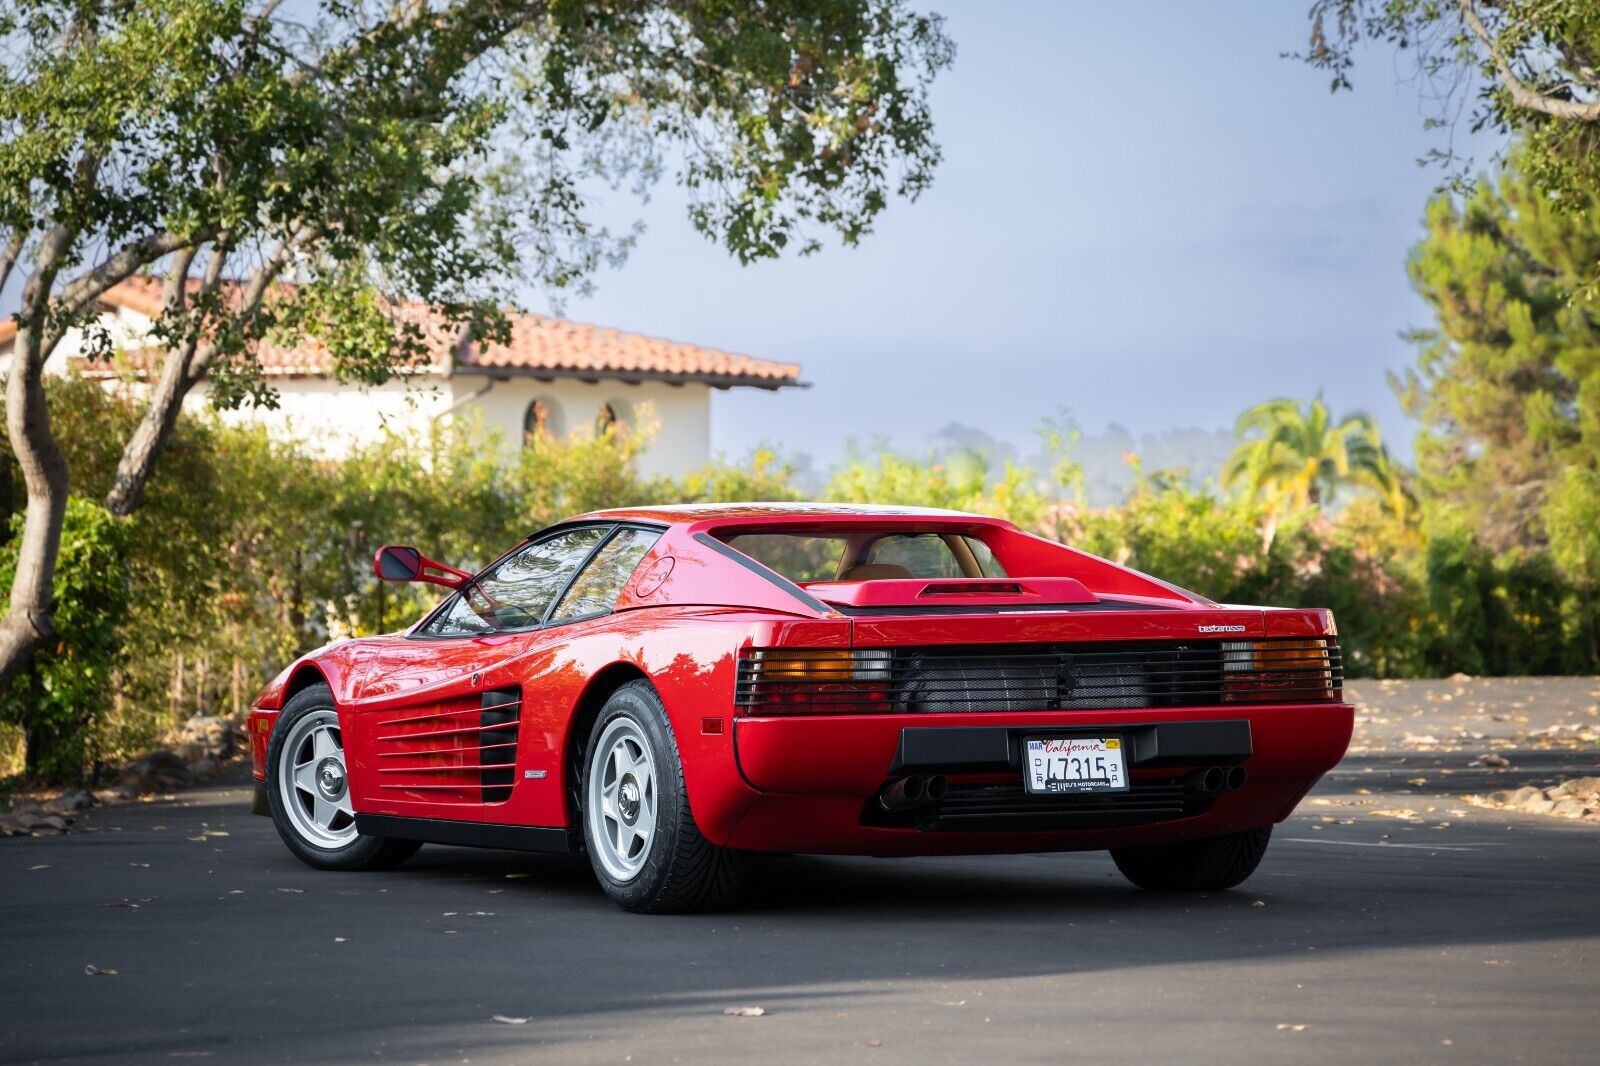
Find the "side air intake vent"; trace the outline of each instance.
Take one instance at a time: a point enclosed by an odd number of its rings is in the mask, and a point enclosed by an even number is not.
[[[521,704],[520,689],[512,687],[483,692],[478,696],[442,701],[429,707],[414,707],[382,716],[375,726],[375,745],[379,761],[380,789],[393,794],[412,793],[414,798],[434,802],[474,804],[503,802],[510,798],[514,784]]]

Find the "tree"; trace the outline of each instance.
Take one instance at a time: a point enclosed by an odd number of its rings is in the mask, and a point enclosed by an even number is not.
[[[71,329],[86,329],[91,351],[109,352],[113,340],[94,325],[96,298],[136,272],[164,278],[164,307],[154,332],[162,351],[142,420],[126,443],[104,507],[118,517],[134,512],[186,395],[204,378],[214,404],[273,403],[258,355],[262,345],[324,344],[339,378],[377,384],[425,353],[428,328],[480,336],[498,333],[510,283],[526,278],[561,291],[628,247],[589,218],[596,183],[646,188],[670,163],[691,194],[691,221],[742,261],[817,249],[828,232],[855,243],[893,195],[916,197],[939,160],[926,99],[931,80],[953,57],[939,18],[910,13],[901,0],[774,0],[750,5],[714,0],[644,0],[623,4],[513,0],[313,0],[290,7],[279,0],[11,0],[0,18],[0,288],[19,270],[24,276],[7,393],[8,431],[28,495],[8,609],[0,625],[0,686],[55,632],[52,588],[70,480],[40,384],[44,363]],[[420,300],[440,310],[431,326],[404,317],[401,299]]]
[[[1344,487],[1365,487],[1377,491],[1392,508],[1404,509],[1405,494],[1399,471],[1383,445],[1377,425],[1364,413],[1354,413],[1335,423],[1320,396],[1303,407],[1294,400],[1273,399],[1246,410],[1236,421],[1235,432],[1240,441],[1222,470],[1223,488],[1242,487],[1248,499],[1264,496],[1291,509],[1314,508],[1330,500]]]
[[[1310,46],[1300,58],[1331,73],[1333,90],[1350,89],[1357,46],[1364,40],[1384,41],[1412,54],[1423,97],[1433,110],[1426,121],[1429,126],[1453,128],[1464,114],[1473,130],[1488,128],[1518,135],[1524,144],[1523,167],[1545,189],[1570,195],[1600,189],[1600,6],[1589,0],[1316,0],[1310,7]],[[1448,164],[1461,163],[1449,146],[1432,154]],[[1455,176],[1462,177],[1468,168],[1459,165]]]
[[[1413,251],[1408,268],[1416,290],[1433,309],[1437,324],[1414,335],[1420,345],[1419,366],[1402,385],[1402,398],[1423,423],[1415,451],[1423,490],[1430,507],[1452,513],[1494,551],[1542,552],[1550,546],[1554,525],[1564,561],[1573,575],[1592,582],[1600,576],[1586,547],[1593,537],[1574,527],[1598,509],[1591,497],[1600,476],[1600,313],[1592,302],[1574,298],[1600,256],[1600,196],[1591,196],[1571,211],[1516,166],[1494,179],[1480,181],[1467,197],[1440,195],[1428,205],[1425,237]]]

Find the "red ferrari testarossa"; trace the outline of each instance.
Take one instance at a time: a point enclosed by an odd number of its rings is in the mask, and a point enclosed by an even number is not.
[[[1224,606],[1156,579],[977,514],[875,506],[731,504],[621,509],[583,515],[535,534],[476,576],[433,562],[411,547],[383,547],[373,564],[381,579],[443,584],[452,593],[405,633],[339,642],[297,660],[262,691],[249,717],[259,812],[270,813],[290,851],[315,867],[362,870],[401,862],[424,842],[587,854],[603,890],[631,911],[713,908],[731,902],[751,854],[766,852],[892,856],[1106,850],[1133,883],[1155,890],[1219,890],[1241,883],[1260,862],[1272,831],[1346,751],[1354,715],[1342,699],[1340,653],[1328,610]]]

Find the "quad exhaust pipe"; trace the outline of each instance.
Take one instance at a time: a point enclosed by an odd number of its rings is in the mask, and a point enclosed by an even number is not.
[[[941,800],[947,792],[948,783],[944,775],[934,775],[927,777],[913,775],[891,781],[880,790],[877,800],[884,810],[892,812],[910,810]]]
[[[1211,795],[1234,791],[1244,786],[1248,778],[1247,772],[1241,764],[1228,768],[1215,766],[1194,771],[1188,775],[1187,783],[1191,791],[1202,794]]]

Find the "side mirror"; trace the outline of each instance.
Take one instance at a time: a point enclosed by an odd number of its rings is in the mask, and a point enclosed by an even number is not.
[[[384,581],[407,582],[427,582],[455,589],[472,577],[470,573],[439,563],[424,556],[414,547],[402,545],[385,545],[378,550],[374,558],[374,574]]]

